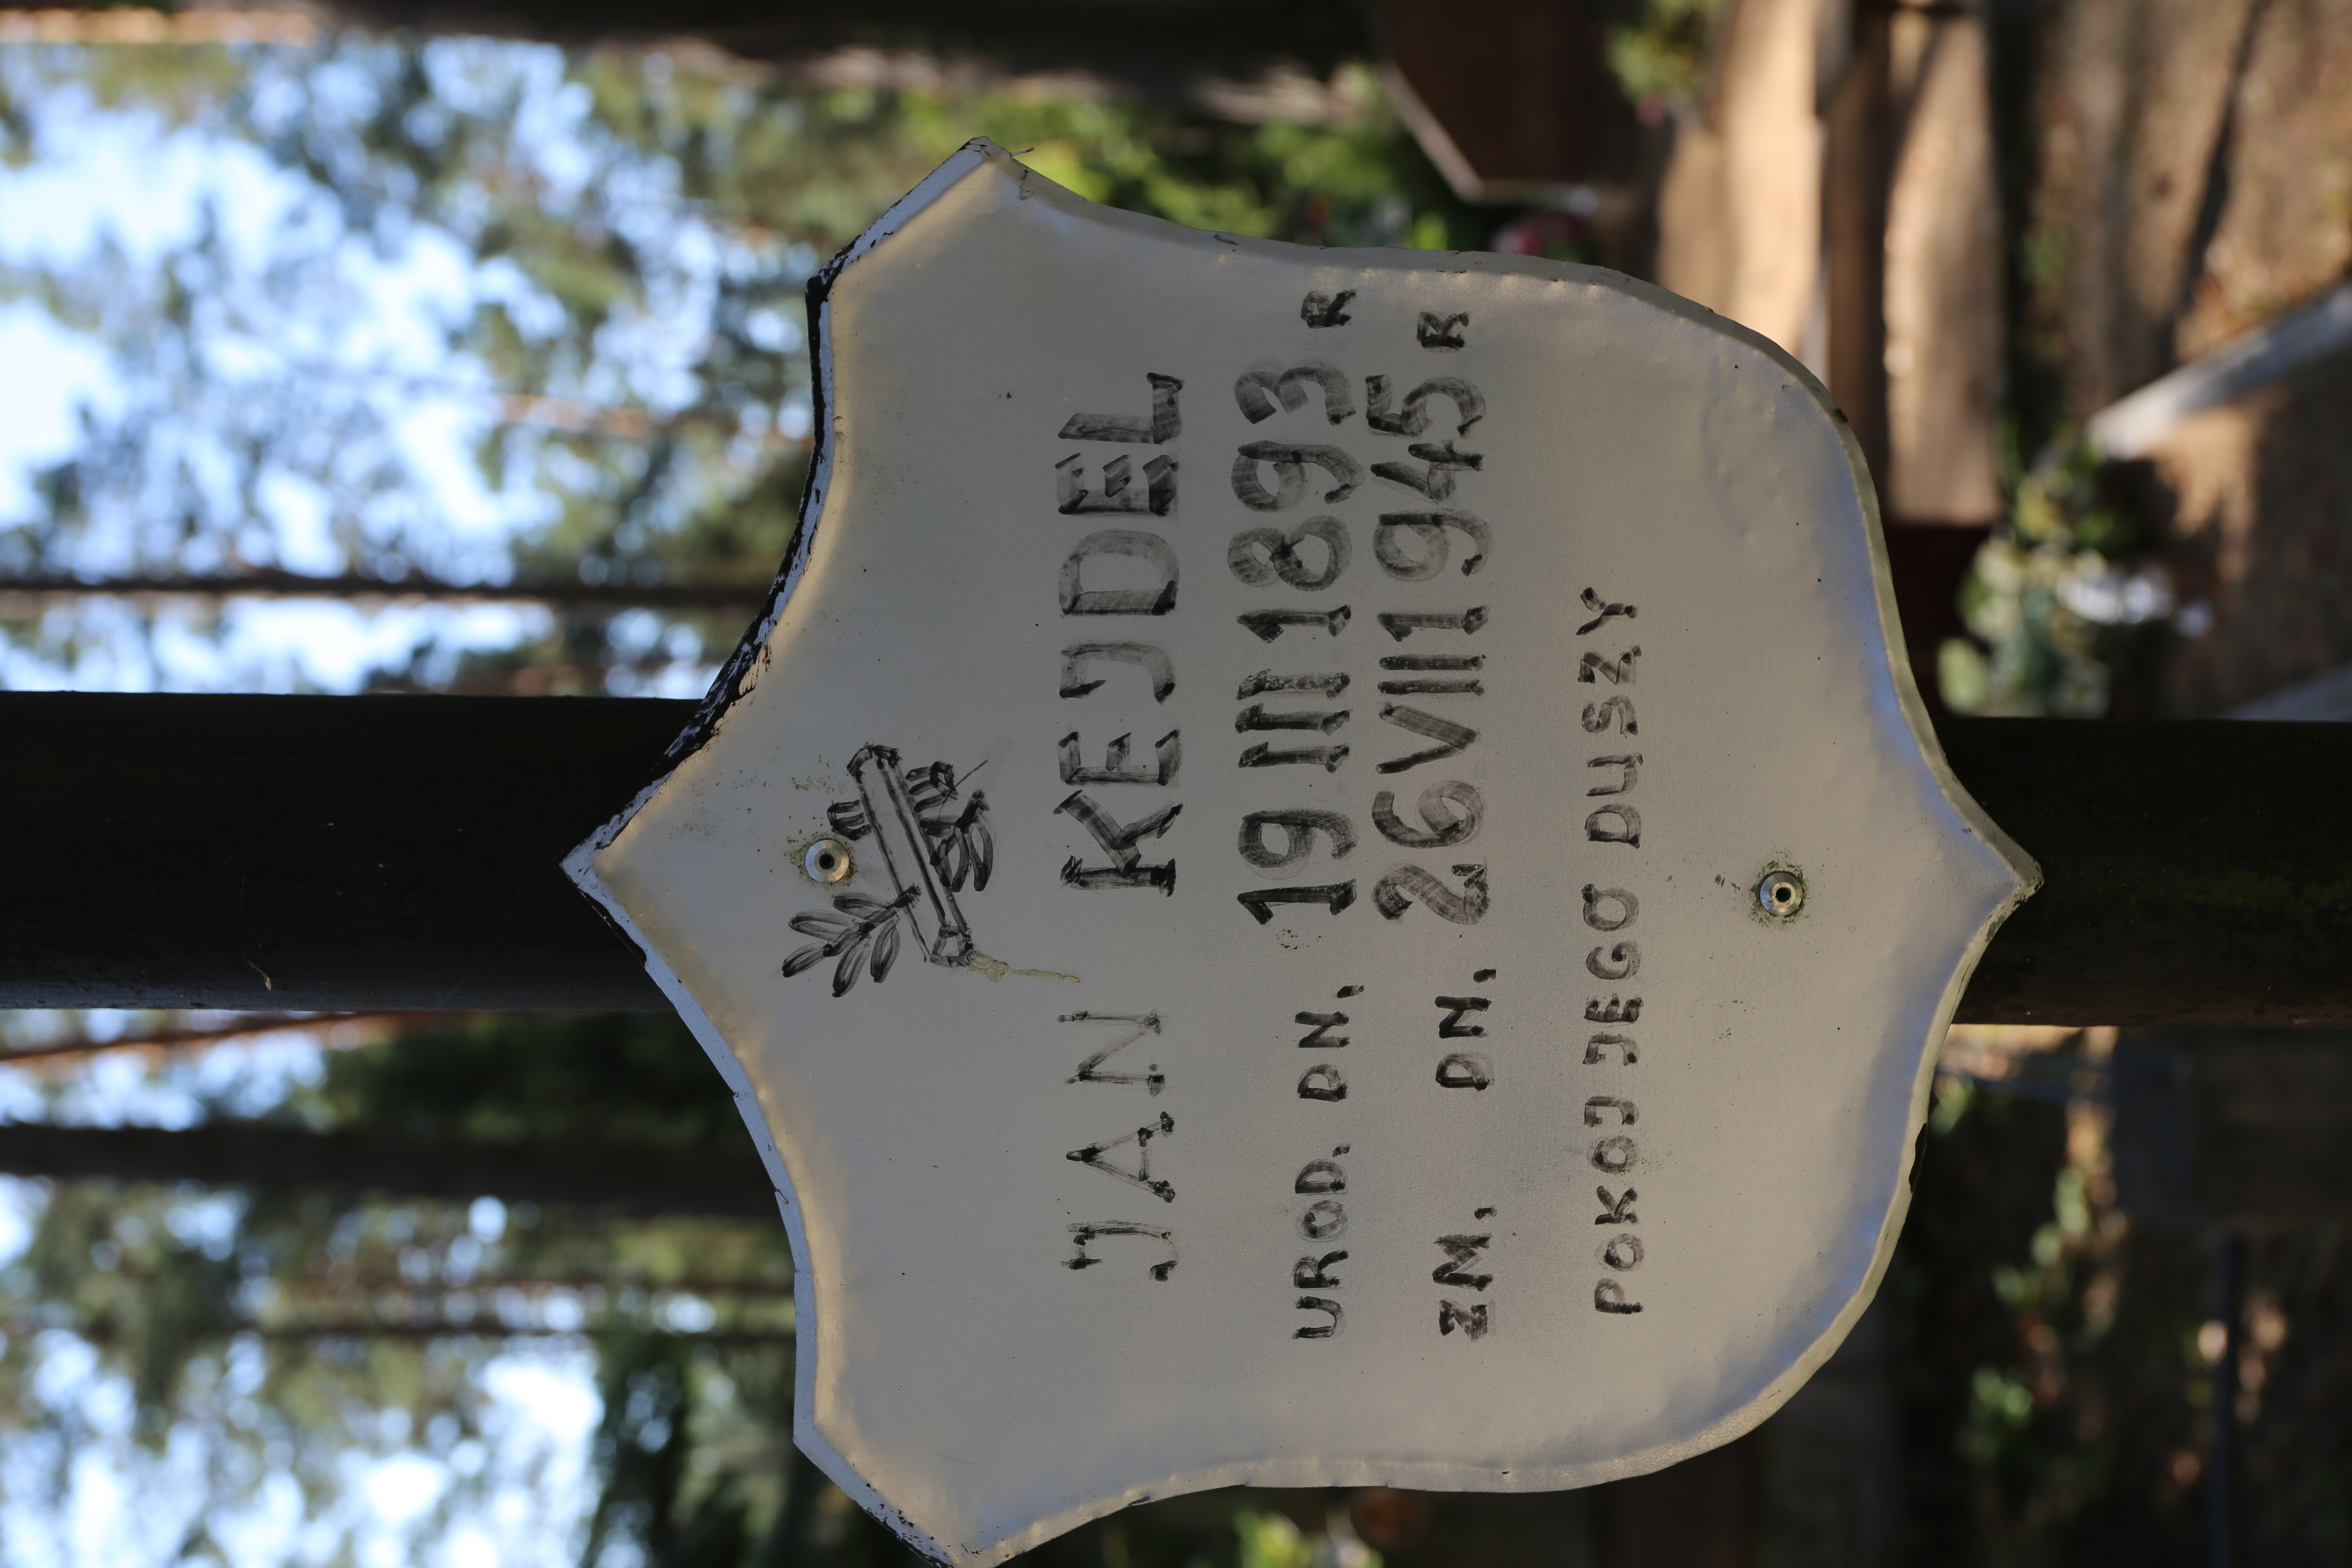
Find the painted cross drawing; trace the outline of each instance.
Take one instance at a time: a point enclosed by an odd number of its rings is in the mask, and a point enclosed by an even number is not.
[[[1094,205],[975,142],[881,219],[812,285],[819,438],[797,534],[770,600],[655,785],[565,862],[625,932],[731,1086],[774,1181],[796,1260],[795,1441],[826,1474],[930,1560],[979,1568],[1139,1500],[1231,1484],[1549,1491],[1654,1470],[1750,1431],[1825,1363],[1873,1299],[1900,1229],[1937,1047],[1979,952],[2038,874],[1946,768],[1900,647],[1874,503],[1853,440],[1818,382],[1769,342],[1684,300],[1602,270],[1515,256],[1306,248],[1194,230]]]
[[[966,965],[974,952],[972,935],[955,897],[970,880],[974,893],[987,889],[995,854],[985,795],[977,790],[960,806],[960,782],[945,761],[902,772],[899,752],[887,746],[866,745],[855,753],[848,766],[860,792],[856,799],[832,803],[826,816],[834,831],[853,844],[870,838],[894,891],[887,900],[854,891],[835,895],[833,912],[805,912],[792,918],[791,930],[818,940],[792,952],[782,964],[782,974],[793,977],[827,960],[837,960],[831,994],[841,997],[854,987],[863,971],[877,984],[887,978],[902,948],[901,926],[910,927],[929,963],[950,966]],[[919,900],[927,906],[932,935],[925,940],[914,910]]]

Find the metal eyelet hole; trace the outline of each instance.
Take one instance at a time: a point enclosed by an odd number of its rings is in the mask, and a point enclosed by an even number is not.
[[[1776,919],[1789,919],[1801,910],[1805,899],[1805,886],[1801,877],[1786,869],[1768,872],[1757,884],[1756,896],[1759,906],[1765,914]]]
[[[848,846],[838,838],[824,837],[812,842],[804,852],[803,862],[804,873],[814,882],[830,885],[845,880],[852,873],[852,858]]]

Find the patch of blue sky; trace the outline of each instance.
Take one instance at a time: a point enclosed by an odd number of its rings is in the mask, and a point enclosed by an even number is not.
[[[526,155],[545,185],[549,205],[559,209],[579,202],[600,170],[599,161],[583,133],[590,122],[593,100],[588,86],[567,78],[564,56],[554,47],[504,47],[490,44],[518,93],[512,121],[513,142]]]
[[[256,1466],[283,1444],[226,1448],[196,1420],[176,1423],[158,1451],[139,1442],[128,1379],[104,1369],[89,1344],[51,1330],[37,1335],[29,1386],[51,1423],[0,1437],[0,1534],[10,1567],[101,1563],[134,1568],[181,1562],[192,1530],[200,1526],[229,1561],[244,1564],[354,1562],[373,1567],[441,1561],[545,1568],[572,1561],[592,1491],[586,1455],[602,1408],[593,1391],[594,1352],[577,1342],[518,1342],[476,1372],[485,1442],[431,1437],[411,1442],[405,1420],[366,1422],[335,1465],[330,1495],[308,1500],[281,1461],[270,1473]],[[255,1432],[265,1421],[255,1402],[265,1374],[258,1345],[248,1340],[231,1345],[218,1383],[195,1391],[207,1416]]]
[[[131,109],[104,109],[71,83],[14,95],[36,112],[37,159],[0,176],[0,262],[83,276],[98,289],[79,334],[26,303],[0,308],[0,356],[16,371],[0,389],[0,521],[26,513],[31,470],[75,448],[82,406],[104,419],[123,407],[119,347],[152,300],[106,292],[215,225],[219,264],[189,261],[182,281],[201,289],[195,342],[214,395],[228,400],[297,388],[375,413],[382,426],[317,462],[265,468],[234,556],[184,555],[183,570],[263,562],[312,573],[375,568],[383,551],[439,575],[499,579],[511,569],[506,542],[554,515],[546,491],[478,471],[470,449],[498,406],[483,366],[446,353],[449,332],[484,302],[499,302],[525,338],[547,342],[571,326],[562,308],[509,260],[478,263],[452,234],[391,216],[352,233],[341,208],[252,146]],[[589,1439],[598,1417],[593,1352],[574,1342],[520,1342],[483,1369],[485,1438],[446,1452],[355,1450],[344,1498],[315,1513],[284,1478],[228,1500],[218,1488],[234,1447],[184,1423],[158,1459],[126,1432],[127,1388],[69,1334],[45,1332],[39,1385],[89,1441],[77,1449],[34,1430],[0,1440],[0,1530],[10,1563],[167,1563],[198,1520],[236,1562],[428,1560],[527,1564],[570,1561],[590,1496]],[[589,99],[553,48],[446,39],[425,49],[436,91],[455,104],[516,101],[515,132],[552,209],[601,212],[654,260],[646,308],[614,320],[594,386],[532,390],[677,410],[699,395],[688,371],[719,278],[752,271],[755,248],[678,210],[674,170],[628,159],[608,187],[595,183],[611,165],[589,142]],[[58,616],[49,646],[0,649],[0,684],[16,688],[347,691],[417,648],[491,650],[547,631],[546,614],[526,606],[396,606],[372,614],[344,604],[247,601],[218,611],[166,608],[152,637],[141,606],[100,600]],[[0,1068],[0,1118],[184,1126],[209,1109],[250,1115],[320,1069],[316,1044],[291,1033],[219,1048],[152,1070],[133,1057],[92,1064],[63,1084]],[[378,86],[357,68],[330,60],[305,80],[263,68],[253,80],[259,121],[313,112],[356,122],[373,110]],[[86,570],[132,570],[152,553],[152,494],[87,540]],[[244,500],[219,448],[170,435],[212,505],[234,510]],[[0,1181],[0,1262],[23,1250],[39,1200],[37,1184]],[[698,696],[710,671],[672,637],[664,649],[681,662],[637,689]],[[225,1245],[235,1198],[184,1205],[184,1221]],[[415,479],[386,497],[367,494],[369,468],[390,459]],[[800,329],[780,315],[759,325],[762,347],[796,348]],[[778,414],[786,435],[805,433],[804,403]],[[446,1508],[451,1476],[467,1479],[474,1501]]]
[[[0,257],[48,267],[111,245],[130,266],[188,243],[211,214],[224,221],[228,266],[201,305],[197,348],[224,396],[283,391],[289,380],[326,379],[321,396],[352,398],[383,421],[382,441],[355,441],[318,468],[320,475],[364,496],[357,510],[310,475],[273,465],[246,494],[227,451],[191,428],[161,432],[175,483],[194,487],[215,517],[252,510],[242,525],[181,542],[156,521],[176,510],[151,490],[75,541],[72,566],[89,575],[151,571],[165,547],[181,571],[225,571],[248,561],[321,574],[392,563],[456,580],[503,581],[511,572],[510,542],[554,517],[559,502],[537,486],[486,480],[472,453],[495,405],[479,363],[447,355],[447,338],[481,302],[496,299],[531,336],[551,336],[565,325],[562,310],[509,261],[479,266],[450,234],[412,224],[355,242],[302,183],[239,143],[165,127],[151,114],[96,108],[70,88],[37,98],[47,157],[0,179],[0,198],[11,212]],[[499,606],[363,613],[348,605],[257,602],[234,605],[215,622],[208,611],[166,610],[146,650],[108,647],[114,634],[144,633],[145,616],[127,606],[89,605],[57,640],[79,650],[70,658],[13,648],[0,662],[0,677],[17,689],[350,690],[428,638],[449,649],[502,647],[545,626],[544,615]],[[0,317],[0,347],[37,374],[10,377],[0,433],[0,518],[32,507],[31,473],[75,449],[84,405],[103,415],[121,406],[123,382],[102,341],[72,332],[27,303]],[[523,80],[558,184],[585,103],[564,94],[560,53],[466,42],[434,54],[472,58]],[[681,407],[696,395],[680,344],[617,390]],[[313,100],[359,110],[364,78],[330,68],[313,81]],[[368,468],[389,456],[416,482],[368,495]],[[665,335],[654,323],[635,355]]]
[[[226,615],[226,633],[216,644],[194,635],[173,636],[165,651],[179,681],[172,689],[232,689],[346,694],[360,691],[372,670],[400,665],[416,648],[431,644],[440,658],[453,662],[461,652],[503,649],[551,628],[549,612],[537,605],[394,605],[373,613],[338,602],[246,600],[234,603]]]
[[[424,482],[407,504],[423,501],[434,509],[428,513],[412,513],[400,531],[405,550],[419,557],[418,563],[448,581],[504,582],[511,576],[510,547],[515,538],[553,521],[562,508],[558,497],[528,482],[491,484],[475,456],[474,446],[488,418],[482,402],[445,395],[419,395],[384,412],[389,416],[393,446],[409,470]]]
[[[331,529],[333,499],[310,477],[280,469],[265,473],[255,487],[257,503],[273,523],[272,541],[277,564],[292,571],[325,575],[345,569],[345,552]]]
[[[333,354],[341,363],[386,374],[407,373],[480,384],[479,367],[469,361],[452,361],[447,335],[470,317],[478,299],[478,270],[471,253],[446,230],[425,225],[404,226],[397,248],[383,254],[354,244],[342,248],[340,258],[347,282],[362,304],[352,319],[342,323]]]
[[[30,477],[39,468],[68,458],[79,443],[82,409],[101,417],[121,405],[121,388],[108,354],[88,337],[63,328],[42,308],[26,301],[0,302],[0,363],[9,369],[0,379],[0,520],[23,515],[35,504]]]
[[[68,1068],[54,1058],[14,1067],[0,1065],[0,1120],[52,1121],[61,1125],[186,1127],[212,1115],[257,1116],[284,1103],[296,1089],[319,1082],[322,1070],[317,1037],[290,1026],[205,1050],[171,1056],[157,1067],[131,1052],[94,1056]],[[152,1016],[124,1014],[144,1028],[152,1026]],[[102,1026],[89,1029],[93,1037],[103,1037]]]
[[[354,694],[375,670],[404,666],[417,650],[430,646],[434,661],[453,670],[460,654],[500,650],[547,632],[552,618],[542,607],[528,605],[395,605],[372,613],[359,605],[332,601],[247,599],[234,602],[218,613],[222,628],[215,633],[204,603],[168,605],[152,614],[131,601],[98,600],[49,613],[58,647],[0,646],[0,689]]]
[[[483,304],[497,304],[504,309],[512,326],[526,341],[537,343],[549,342],[571,330],[571,319],[559,300],[531,279],[511,258],[499,257],[481,264],[473,274],[476,297]]]

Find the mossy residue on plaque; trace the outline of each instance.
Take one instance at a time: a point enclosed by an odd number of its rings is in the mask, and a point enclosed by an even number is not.
[[[1039,969],[1013,968],[1000,960],[974,952],[966,962],[965,967],[992,982],[1002,980],[1009,975],[1045,978],[1075,984],[1079,982],[1079,976]]]

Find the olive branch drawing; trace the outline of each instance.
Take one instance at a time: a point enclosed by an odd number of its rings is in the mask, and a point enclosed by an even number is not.
[[[796,916],[789,922],[792,930],[820,940],[797,950],[784,961],[781,972],[789,978],[829,958],[840,957],[833,980],[833,995],[841,996],[856,984],[862,963],[877,984],[887,978],[901,950],[900,919],[920,891],[909,888],[887,903],[859,894],[838,894],[834,901],[837,915],[809,911]]]

